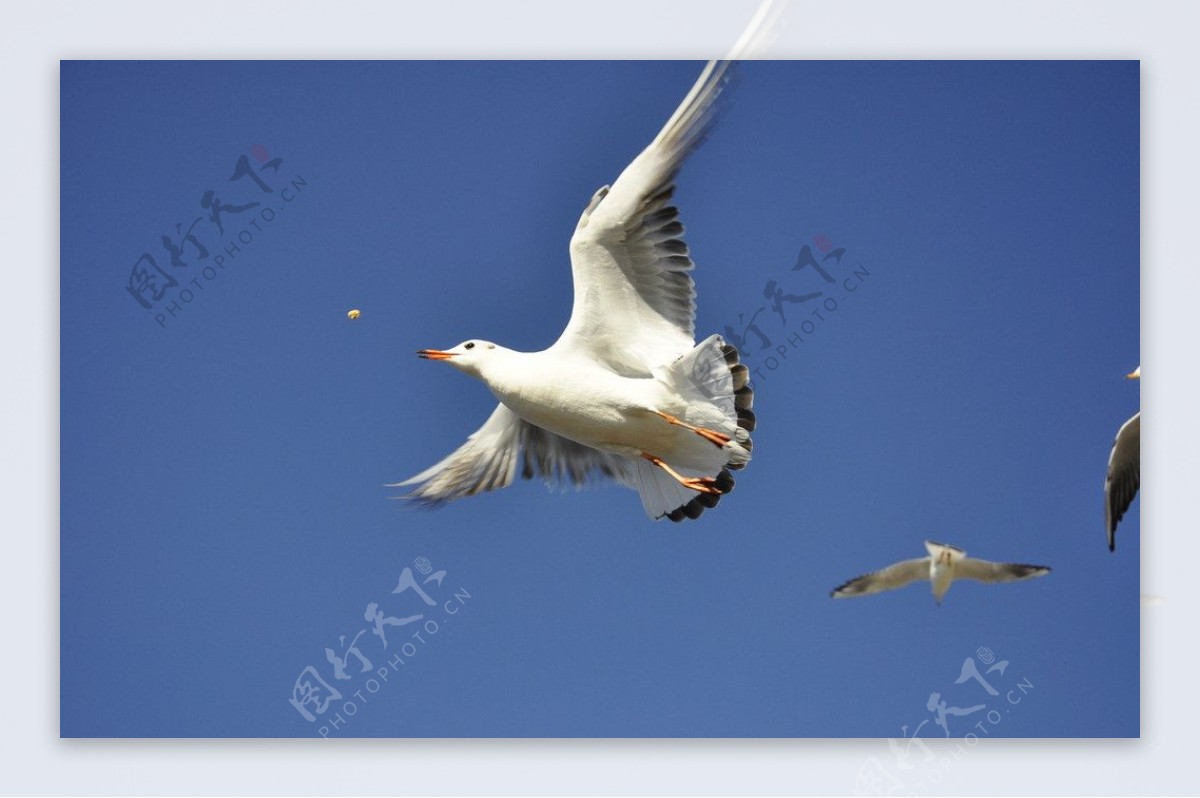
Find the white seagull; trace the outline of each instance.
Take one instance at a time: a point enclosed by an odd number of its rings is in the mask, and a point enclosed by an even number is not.
[[[713,118],[714,104],[726,82],[729,61],[709,61],[699,78],[656,138],[626,167],[614,184],[598,189],[585,208],[570,242],[575,302],[566,329],[552,346],[540,352],[519,352],[476,338],[446,350],[420,349],[419,357],[445,362],[483,382],[500,402],[485,424],[444,460],[396,486],[417,485],[407,497],[426,507],[510,485],[517,474],[581,484],[593,477],[608,477],[637,490],[650,518],[695,519],[734,487],[730,471],[743,468],[750,460],[755,419],[748,369],[718,334],[695,344],[695,289],[690,273],[693,267],[676,207],[671,204],[675,177],[687,155],[700,143]]]
[[[967,557],[965,551],[956,547],[931,541],[924,541],[930,556],[904,561],[849,581],[830,592],[833,598],[845,598],[866,595],[900,588],[918,580],[930,580],[935,601],[939,605],[955,579],[971,579],[987,583],[1016,581],[1045,575],[1051,571],[1049,567],[1037,565],[1000,563]]]
[[[1104,485],[1106,529],[1109,549],[1115,552],[1115,534],[1117,525],[1137,495],[1140,484],[1140,410],[1120,427],[1110,453]],[[1140,380],[1140,365],[1136,370],[1126,375],[1127,379]]]

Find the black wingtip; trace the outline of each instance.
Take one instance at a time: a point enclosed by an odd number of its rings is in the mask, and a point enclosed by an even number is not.
[[[860,583],[867,575],[862,575],[848,580],[830,591],[831,598],[862,596],[862,589]]]

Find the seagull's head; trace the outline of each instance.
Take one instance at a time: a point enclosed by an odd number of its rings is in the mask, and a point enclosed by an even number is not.
[[[479,377],[488,362],[496,358],[497,354],[509,351],[492,342],[478,339],[470,339],[448,350],[423,349],[417,352],[418,356],[423,359],[447,361],[451,365],[472,376]]]
[[[1126,375],[1126,379],[1136,380],[1140,380],[1140,364],[1134,371]]]

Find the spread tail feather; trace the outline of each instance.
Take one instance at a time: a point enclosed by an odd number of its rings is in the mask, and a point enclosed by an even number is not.
[[[716,478],[716,486],[721,494],[698,493],[682,486],[663,470],[640,458],[636,463],[636,471],[633,481],[639,493],[645,510],[655,521],[665,517],[675,522],[699,518],[705,509],[716,507],[723,494],[731,492],[734,485],[733,477],[727,469],[722,469]],[[701,476],[684,471],[685,476]]]
[[[749,433],[755,429],[756,422],[752,409],[754,392],[749,382],[749,370],[740,360],[736,348],[724,342],[722,336],[713,334],[673,363],[667,373],[660,375],[682,392],[704,400],[719,408],[725,419],[723,432],[733,438],[721,449],[726,459],[716,477],[716,487],[722,495],[731,491],[736,483],[730,471],[743,469],[750,462],[753,443]],[[704,510],[716,506],[722,496],[714,494],[699,494],[684,487],[660,469],[644,461],[639,461],[636,481],[646,512],[655,519],[666,517],[673,521],[698,518]],[[712,476],[712,474],[685,473],[689,476]]]

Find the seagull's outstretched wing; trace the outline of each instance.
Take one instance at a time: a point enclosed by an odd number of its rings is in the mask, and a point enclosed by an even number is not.
[[[630,461],[568,440],[524,421],[504,405],[499,405],[482,427],[470,436],[464,444],[440,462],[412,478],[388,487],[419,486],[405,497],[422,506],[435,507],[453,500],[510,485],[517,474],[527,479],[539,474],[548,481],[569,482],[578,486],[592,478],[609,477],[629,485],[633,472]]]
[[[565,330],[553,349],[578,351],[625,375],[648,376],[651,368],[671,362],[694,346],[695,290],[690,271],[694,268],[678,217],[678,211],[670,202],[674,178],[686,156],[700,143],[713,117],[716,100],[727,78],[729,61],[710,61],[693,87],[653,142],[634,159],[612,186],[598,190],[582,215],[570,244],[574,291],[572,315]]]
[[[852,579],[832,591],[831,596],[835,598],[844,598],[871,594],[903,587],[915,581],[924,579],[928,580],[930,576],[930,557],[906,560],[878,571]]]
[[[1115,535],[1116,527],[1138,492],[1140,483],[1140,411],[1130,419],[1120,428],[1111,450],[1104,484],[1106,527],[1109,549],[1115,551]]]
[[[1052,570],[1048,567],[1037,565],[992,562],[975,558],[965,557],[956,564],[954,574],[956,578],[973,579],[981,582],[992,583],[1015,581],[1046,575]]]

